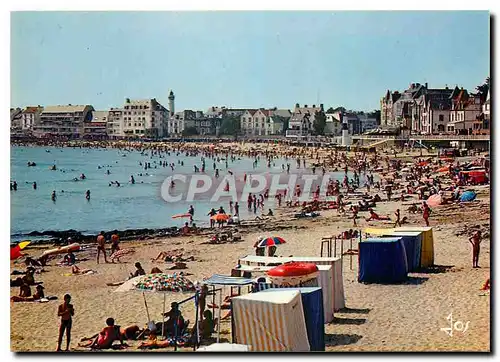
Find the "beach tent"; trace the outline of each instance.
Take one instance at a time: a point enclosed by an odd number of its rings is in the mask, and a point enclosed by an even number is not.
[[[319,265],[331,265],[333,274],[333,284],[334,306],[335,311],[345,308],[345,298],[343,282],[342,261],[340,257],[294,257],[266,257],[249,255],[239,260],[239,265],[260,265],[262,266],[271,264],[278,265],[288,262],[292,262],[294,261],[298,262],[315,263],[319,269]],[[325,288],[320,279],[321,277],[321,272],[318,278],[318,286]]]
[[[317,287],[308,288],[287,288],[287,290],[295,290],[300,292],[305,319],[308,339],[311,351],[325,351],[324,333],[325,335],[324,321],[322,289]],[[261,292],[277,292],[276,289],[265,289]]]
[[[405,227],[391,228],[367,228],[363,230],[367,234],[378,236],[384,236],[391,235],[395,232],[422,232],[421,239],[420,267],[425,268],[434,265],[434,255],[433,234],[432,227],[423,227],[403,226]]]
[[[476,197],[476,193],[473,191],[468,190],[470,191],[465,191],[460,197],[459,201],[462,202],[468,202],[473,201]]]
[[[317,265],[319,274],[318,279],[318,284],[322,291],[323,313],[323,317],[324,323],[329,323],[333,321],[334,317],[335,306],[335,302],[333,288],[334,284],[333,282],[334,278],[333,271],[331,265]],[[293,289],[293,287],[282,287],[274,285],[270,283],[256,283],[255,288],[256,291],[260,291],[270,289],[278,288],[282,288]],[[309,288],[300,287],[303,289],[307,289]]]
[[[359,243],[359,269],[358,282],[381,283],[394,283],[401,282],[407,279],[408,268],[404,246],[402,239],[400,238],[372,238],[366,239]]]
[[[297,290],[290,290],[283,288],[271,293],[252,293],[232,298],[232,305],[234,342],[251,346],[253,352],[305,352],[310,350],[301,296]]]
[[[213,274],[210,278],[203,281],[202,283],[213,287],[213,291],[212,295],[214,296],[216,291],[215,288],[217,286],[227,286],[234,287],[232,286],[241,287],[250,285],[254,284],[253,283],[252,279],[240,277],[234,277],[217,274]],[[220,321],[221,319],[222,293],[222,290],[219,290],[218,320]],[[217,342],[221,341],[220,340],[220,323],[217,324]],[[213,316],[215,314],[212,312]]]
[[[414,227],[407,226],[401,227],[395,229],[396,232],[404,232],[408,231],[413,232],[422,232],[421,240],[422,240],[420,266],[424,268],[434,265],[434,255],[433,232],[432,227]]]
[[[421,263],[422,235],[422,233],[420,232],[400,231],[396,230],[389,236],[401,237],[404,245],[407,259],[408,267],[408,271],[411,272],[417,271],[420,267]]]

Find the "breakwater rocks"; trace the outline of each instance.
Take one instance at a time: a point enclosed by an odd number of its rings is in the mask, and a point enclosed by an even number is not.
[[[85,234],[76,230],[70,229],[71,230],[57,231],[53,230],[41,231],[34,231],[24,235],[28,239],[31,237],[35,238],[34,243],[43,244],[65,244],[70,237],[72,242],[87,243],[96,241],[97,234]],[[110,239],[112,234],[116,233],[120,238],[121,241],[134,240],[142,240],[160,237],[177,236],[180,234],[180,230],[176,227],[168,227],[170,228],[152,229],[132,229],[120,231],[116,230],[106,231],[104,233],[106,239]]]

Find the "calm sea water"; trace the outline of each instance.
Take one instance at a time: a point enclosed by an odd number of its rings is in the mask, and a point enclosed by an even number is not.
[[[190,203],[195,207],[195,221],[200,227],[208,222],[207,214],[211,207],[217,208],[222,205],[228,211],[228,201],[213,203],[208,200],[197,200],[193,202],[166,203],[160,196],[161,186],[167,176],[177,173],[193,174],[194,164],[201,166],[200,156],[192,157],[171,155],[160,159],[156,156],[152,158],[137,151],[129,152],[112,149],[94,149],[11,146],[11,180],[18,183],[18,191],[11,191],[11,239],[16,240],[22,239],[24,234],[35,231],[75,229],[83,233],[97,233],[101,231],[180,226],[187,220],[181,219],[171,219],[172,215],[187,212]],[[263,159],[254,170],[252,159],[242,158],[229,163],[229,169],[240,175],[247,171],[251,173],[282,173],[281,165],[286,160],[276,160],[274,166],[269,169]],[[175,170],[158,165],[160,161],[175,162]],[[249,216],[244,202],[241,202],[240,213],[242,218]],[[213,173],[213,160],[206,160],[207,172]],[[151,162],[152,168],[145,171],[138,163]],[[120,181],[121,187],[109,186],[109,181]],[[226,174],[224,161],[219,166],[222,176]],[[53,202],[50,195],[54,189],[57,193],[57,201]],[[292,171],[297,171],[294,159],[289,161]],[[82,181],[74,182],[83,172],[87,178]],[[91,198],[88,202],[85,197],[86,190],[91,190]],[[136,184],[128,183],[132,174],[135,178]],[[27,167],[29,161],[37,163],[36,167]],[[56,171],[49,170],[52,164],[58,166]],[[267,200],[265,209],[272,207],[271,202]],[[36,180],[37,190],[33,189],[32,184]],[[178,165],[179,160],[184,161],[184,166]],[[342,173],[331,176],[343,177]],[[110,175],[105,174],[109,168]]]

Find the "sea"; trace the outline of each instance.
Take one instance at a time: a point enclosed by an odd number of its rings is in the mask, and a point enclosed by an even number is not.
[[[161,195],[161,189],[166,178],[179,173],[190,175],[194,174],[194,164],[201,168],[201,156],[190,156],[172,153],[163,158],[142,154],[138,151],[128,151],[110,148],[70,148],[15,146],[11,147],[11,182],[16,181],[18,186],[17,191],[11,190],[11,242],[31,238],[26,235],[32,231],[65,230],[73,229],[85,234],[95,234],[104,231],[151,228],[181,227],[187,220],[183,218],[173,219],[173,215],[186,213],[191,204],[195,210],[194,222],[199,226],[206,226],[210,220],[207,214],[211,208],[217,209],[222,206],[229,212],[228,200],[214,203],[208,198],[191,201],[166,202]],[[275,174],[284,173],[282,164],[290,163],[292,172],[310,173],[310,170],[298,170],[295,160],[277,159],[269,166],[263,158],[254,167],[254,158],[240,157],[233,160],[228,160],[228,168],[225,167],[226,160],[220,160],[217,165],[222,176],[229,170],[241,178],[243,174]],[[240,219],[255,218],[254,210],[248,211],[244,200],[240,205]],[[213,174],[213,160],[206,160],[206,172]],[[331,178],[343,179],[344,172],[329,173]],[[274,207],[275,199],[266,201],[265,211]],[[175,163],[175,169],[160,166],[160,162]],[[152,165],[149,170],[144,170],[144,162],[148,162]],[[119,181],[120,187],[109,185],[111,181]],[[55,202],[51,199],[52,191],[56,191],[57,197]],[[85,199],[86,190],[90,190],[90,200]],[[132,175],[135,179],[135,185],[129,182]],[[36,166],[28,167],[28,162],[35,162]],[[79,179],[82,173],[87,177],[83,180]],[[56,165],[56,170],[51,170],[52,165]],[[33,187],[34,181],[37,185],[36,191]]]

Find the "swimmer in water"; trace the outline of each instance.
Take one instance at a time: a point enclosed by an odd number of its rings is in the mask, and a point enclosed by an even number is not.
[[[107,175],[110,175],[110,171],[108,170],[106,171]]]
[[[33,189],[36,190],[37,188],[37,183],[35,182],[33,182]]]
[[[55,202],[57,197],[56,195],[56,191],[54,190],[52,193],[51,198],[53,202]]]
[[[171,181],[170,186],[172,188],[176,187],[175,186],[175,182],[173,181]]]

